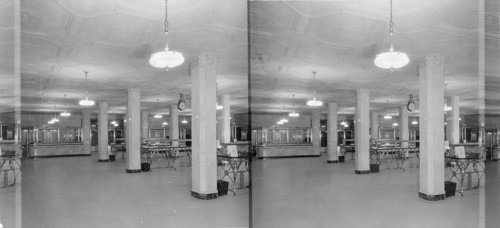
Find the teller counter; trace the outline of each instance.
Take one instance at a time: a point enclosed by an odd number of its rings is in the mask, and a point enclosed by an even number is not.
[[[47,157],[70,156],[91,156],[90,152],[86,153],[84,149],[83,143],[50,143],[52,144],[45,143],[41,144],[39,143],[37,144],[30,144],[28,152],[29,157],[33,158],[40,157]]]
[[[312,144],[305,143],[301,144],[273,144],[257,145],[257,157],[261,159],[264,158],[277,158],[300,157],[315,157],[320,156],[319,149],[315,154]]]

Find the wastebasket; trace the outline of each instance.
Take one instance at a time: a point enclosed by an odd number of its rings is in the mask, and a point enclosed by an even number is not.
[[[218,196],[227,195],[228,191],[228,188],[229,182],[221,180],[218,180],[217,183]]]
[[[338,158],[339,162],[345,162],[345,156],[339,156]]]
[[[151,170],[150,165],[150,163],[141,163],[141,171],[143,172],[147,172]]]
[[[111,162],[112,161],[116,161],[115,156],[116,155],[109,155],[109,161]]]
[[[449,181],[445,181],[445,191],[446,197],[447,197],[455,196],[456,189],[456,185],[458,185],[454,182]]]
[[[379,172],[379,164],[370,164],[370,170],[372,173]]]

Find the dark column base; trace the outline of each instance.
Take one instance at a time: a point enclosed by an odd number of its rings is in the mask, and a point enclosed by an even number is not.
[[[333,161],[327,160],[327,163],[339,163],[339,161],[337,160]]]
[[[205,200],[209,200],[218,198],[218,193],[205,194],[201,194],[193,191],[191,191],[191,196],[198,199]]]
[[[98,159],[98,162],[109,162],[109,159]]]
[[[143,170],[139,169],[126,169],[126,172],[129,173],[139,173]]]
[[[444,200],[446,198],[445,195],[446,194],[433,195],[429,195],[419,192],[419,198],[421,198],[425,200],[431,201],[435,201]]]
[[[372,172],[369,170],[355,170],[355,174],[369,174]]]

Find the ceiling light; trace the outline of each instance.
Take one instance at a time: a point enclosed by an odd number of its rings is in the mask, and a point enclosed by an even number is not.
[[[154,115],[154,118],[158,119],[163,117],[159,112],[159,99],[157,99],[157,114]]]
[[[386,115],[382,118],[387,119],[392,119],[392,117],[393,116],[389,115],[388,110],[388,99],[386,102]]]
[[[92,100],[89,100],[88,98],[87,83],[88,71],[84,71],[86,77],[85,84],[85,98],[84,100],[80,100],[79,105],[86,106],[92,106],[96,103]]]
[[[168,125],[168,121],[167,123],[166,121],[161,124],[163,125]]]
[[[187,124],[188,122],[185,118],[180,122],[183,124]]]
[[[394,126],[398,126],[398,123],[394,122],[393,125]]]
[[[413,125],[417,125],[418,123],[415,118],[414,118],[412,122],[410,123]]]
[[[65,99],[64,97],[65,105],[64,104],[65,109],[64,112],[63,112],[59,114],[64,117],[68,117],[72,114],[70,113],[68,113],[66,109],[66,94],[64,94]]]
[[[49,122],[48,120],[48,124],[54,124],[55,122],[54,123],[51,119]]]
[[[394,68],[395,69],[400,68],[405,66],[409,63],[409,59],[407,55],[405,53],[401,52],[396,52],[394,51],[393,42],[393,15],[392,11],[393,7],[393,1],[391,0],[390,3],[390,21],[389,25],[390,29],[390,48],[388,52],[381,53],[377,55],[374,61],[374,63],[377,67],[385,69],[390,69],[392,73]]]
[[[184,58],[182,54],[182,53],[174,51],[170,51],[169,48],[167,36],[168,34],[168,22],[167,13],[168,7],[167,0],[165,0],[165,19],[164,23],[165,41],[165,47],[164,51],[159,52],[152,54],[149,63],[154,67],[160,68],[164,68],[168,70],[168,68],[172,68],[180,65],[184,62]]]
[[[284,124],[281,120],[276,123],[279,125],[283,125]]]
[[[289,116],[292,117],[297,117],[300,115],[297,113],[295,113],[294,109],[290,114],[289,112]],[[293,110],[295,106],[294,103],[295,103],[294,100],[295,95],[293,93],[292,97],[293,96],[292,102],[293,106],[292,108]]]
[[[445,102],[444,111],[451,111],[452,109],[452,107],[448,106],[447,103],[446,94],[446,90],[447,84],[445,84],[444,97],[445,95],[444,104]]]
[[[217,111],[218,110],[222,110],[223,108],[223,106],[222,106],[217,103],[216,106]]]
[[[309,100],[307,103],[308,106],[316,107],[324,105],[323,104],[323,102],[318,100],[316,100],[315,82],[315,74],[317,73],[316,71],[312,71],[313,75],[313,83],[314,95],[313,100]]]
[[[113,121],[111,121],[112,126],[113,125],[117,125],[117,123],[114,119]]]

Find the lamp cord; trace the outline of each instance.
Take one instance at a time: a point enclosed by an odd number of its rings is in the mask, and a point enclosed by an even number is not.
[[[165,35],[168,35],[168,26],[169,26],[167,14],[168,6],[168,0],[165,0],[165,16],[164,27]]]
[[[394,50],[393,45],[393,2],[394,1],[390,0],[390,20],[389,24],[390,28],[389,30],[390,34],[390,51],[393,51]]]

